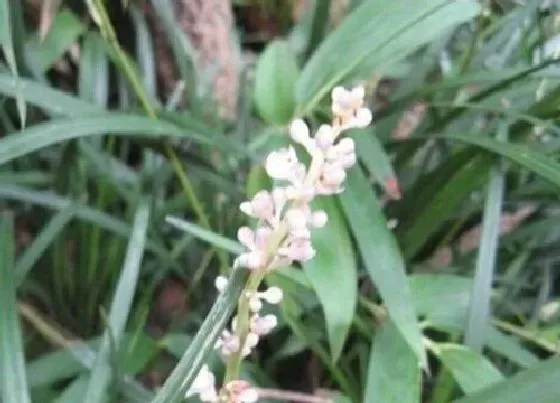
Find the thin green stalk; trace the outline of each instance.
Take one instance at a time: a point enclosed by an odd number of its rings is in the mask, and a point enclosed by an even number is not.
[[[239,298],[237,318],[237,326],[235,331],[239,338],[239,349],[228,358],[226,373],[224,379],[224,384],[239,378],[241,362],[243,358],[242,351],[246,341],[250,328],[250,312],[248,295],[257,292],[260,283],[264,277],[265,271],[254,271],[250,276],[247,284]]]
[[[101,233],[101,228],[96,225],[92,225],[91,230],[89,254],[87,274],[88,276],[88,286],[91,291],[88,295],[89,301],[88,305],[89,309],[88,317],[93,318],[95,314],[96,300],[103,282],[95,286],[96,280],[100,277],[97,271],[101,269],[99,262],[99,249]],[[103,180],[101,180],[98,187],[98,195],[96,203],[96,208],[102,211],[107,203],[107,196],[108,188],[107,183]],[[109,136],[107,144],[107,151],[110,155],[114,149],[115,140],[114,136]],[[105,279],[105,272],[112,266],[103,265],[104,271],[100,276]]]
[[[117,39],[116,34],[101,0],[89,0],[87,1],[91,15],[100,29],[102,35],[116,55],[117,61],[146,114],[151,118],[156,119],[156,112],[150,101],[148,96],[126,55],[122,49]],[[192,184],[177,156],[168,142],[163,140],[164,151],[167,157],[170,161],[186,196],[190,203],[200,223],[208,229],[211,229],[209,220],[203,209],[202,204],[197,197]],[[218,251],[218,254],[222,268],[228,268],[227,255],[222,251]]]

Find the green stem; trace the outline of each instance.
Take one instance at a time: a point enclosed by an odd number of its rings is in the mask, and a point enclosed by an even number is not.
[[[125,53],[122,49],[117,39],[116,34],[101,0],[89,0],[88,3],[91,13],[99,27],[102,35],[107,42],[112,48],[117,58],[117,64],[119,64],[125,76],[147,115],[151,118],[156,119],[157,117],[155,110],[150,101],[147,93],[143,87]],[[192,184],[171,145],[165,140],[163,140],[164,151],[171,164],[187,198],[193,209],[200,223],[207,229],[211,229],[209,220],[204,211],[201,203],[197,197]],[[222,268],[228,268],[228,260],[226,252],[219,250],[218,255]]]
[[[250,312],[248,295],[257,292],[259,285],[264,277],[265,271],[255,271],[250,276],[247,284],[240,295],[238,303],[237,322],[235,332],[239,338],[239,346],[238,351],[232,354],[228,359],[224,384],[239,378],[240,366],[243,358],[242,353],[250,328]]]
[[[250,329],[250,317],[249,296],[257,291],[260,284],[268,272],[268,269],[274,258],[278,249],[284,240],[288,232],[287,224],[283,221],[276,230],[269,242],[267,248],[267,263],[262,269],[253,271],[250,276],[247,283],[240,296],[238,301],[237,314],[237,322],[235,332],[239,338],[239,346],[238,351],[229,356],[227,361],[226,374],[224,380],[224,385],[233,380],[239,379],[240,368],[243,357],[242,352],[244,346]]]

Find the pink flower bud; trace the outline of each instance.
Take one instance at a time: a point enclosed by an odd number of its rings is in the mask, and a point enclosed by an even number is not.
[[[248,227],[242,227],[240,228],[239,228],[237,233],[237,237],[240,243],[241,243],[246,247],[250,249],[253,249],[255,244],[255,235],[252,229]]]
[[[260,317],[256,315],[252,318],[251,323],[251,331],[260,336],[263,336],[269,334],[273,328],[277,326],[277,320],[276,316],[272,314],[269,314],[263,317]]]
[[[335,139],[335,135],[334,134],[331,126],[325,124],[320,126],[315,136],[315,141],[317,145],[320,149],[325,150],[330,147],[331,147]]]

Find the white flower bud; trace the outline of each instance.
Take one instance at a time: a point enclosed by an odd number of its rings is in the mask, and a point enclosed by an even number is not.
[[[293,168],[298,162],[294,148],[291,146],[284,148],[270,153],[267,157],[265,163],[265,168],[267,173],[271,178],[281,180],[288,180],[293,174]]]
[[[298,208],[292,208],[286,212],[285,217],[288,224],[290,228],[294,229],[298,229],[305,228],[307,219],[306,214],[302,209]]]
[[[337,148],[338,152],[343,154],[354,153],[355,148],[355,144],[353,139],[346,137],[341,139],[339,143],[337,144]]]
[[[214,283],[215,283],[215,286],[220,293],[224,291],[225,287],[226,288],[228,283],[228,279],[226,277],[222,276],[217,276]]]
[[[371,123],[372,119],[372,113],[369,109],[365,108],[361,108],[357,110],[356,115],[353,121],[354,126],[359,128],[363,128],[368,126]]]
[[[259,397],[257,390],[253,388],[247,388],[240,393],[239,398],[240,402],[245,403],[254,403],[258,401]]]
[[[249,299],[249,307],[252,313],[257,313],[261,310],[262,306],[262,304],[259,297],[256,294]]]
[[[289,129],[291,138],[297,143],[306,146],[310,143],[310,139],[309,128],[302,119],[296,119],[292,121]]]
[[[334,134],[331,126],[325,124],[320,126],[315,136],[315,140],[316,144],[320,149],[324,150],[330,147],[333,143],[335,139],[335,135]]]
[[[265,292],[261,294],[262,298],[270,304],[274,305],[278,304],[282,301],[283,297],[283,292],[281,288],[274,286],[268,288]]]
[[[325,211],[320,210],[312,213],[311,223],[314,228],[321,228],[325,226],[328,220],[328,217]]]
[[[365,90],[363,86],[358,86],[353,88],[350,92],[350,97],[351,97],[353,101],[362,103],[365,95]]]
[[[255,315],[251,320],[251,331],[260,336],[266,335],[270,333],[273,328],[277,326],[277,320],[276,316],[272,314],[268,314],[267,316],[261,317]]]
[[[252,248],[255,242],[255,235],[253,231],[253,230],[248,227],[242,227],[240,228],[239,228],[237,233],[237,237],[240,243],[241,243],[248,248]]]
[[[250,331],[247,335],[244,348],[243,348],[241,353],[243,357],[245,357],[249,355],[254,347],[258,344],[259,339],[259,335],[255,333],[251,332]]]
[[[186,392],[185,397],[187,398],[197,394],[202,402],[218,402],[218,397],[217,392],[215,388],[215,378],[212,372],[209,370],[208,365],[204,364],[194,380],[189,390]]]

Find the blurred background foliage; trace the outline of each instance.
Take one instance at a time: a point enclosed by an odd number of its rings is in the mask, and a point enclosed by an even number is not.
[[[282,285],[287,296],[278,311],[280,325],[243,367],[244,377],[262,388],[263,401],[354,402],[560,402],[559,315],[559,190],[560,18],[558,2],[539,0],[288,0],[121,0],[0,0],[0,370],[2,403],[49,402],[149,402],[192,340],[216,297],[213,278],[226,271],[238,244],[234,241],[237,228],[244,224],[237,205],[268,184],[260,163],[268,150],[286,143],[287,126],[293,117],[305,117],[314,127],[328,120],[329,91],[336,85],[365,84],[374,116],[373,127],[351,133],[358,146],[359,165],[350,172],[346,193],[323,204],[332,219],[317,237],[318,258],[301,268],[291,268],[268,277],[268,283]],[[219,359],[212,354],[208,360],[220,372]]]

